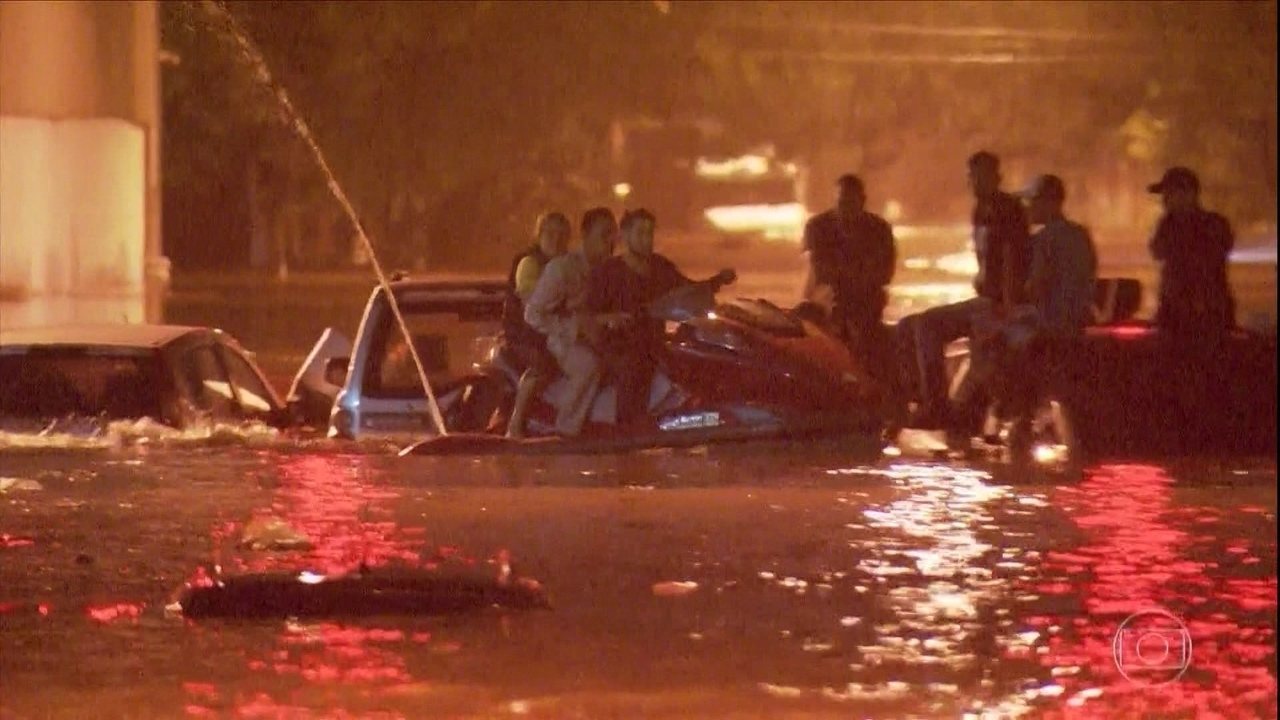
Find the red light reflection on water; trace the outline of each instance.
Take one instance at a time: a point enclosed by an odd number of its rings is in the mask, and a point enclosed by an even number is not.
[[[400,496],[391,489],[374,487],[351,460],[333,456],[303,455],[282,458],[278,468],[280,475],[279,488],[267,514],[282,518],[291,527],[303,533],[313,544],[313,548],[299,556],[289,553],[286,562],[324,574],[344,573],[364,562],[372,567],[392,560],[417,564],[419,560],[418,550],[410,547],[409,539],[390,518],[390,502]],[[251,571],[269,570],[278,561],[271,553],[250,560],[245,569]]]
[[[325,622],[307,623],[287,622],[273,645],[248,652],[244,660],[250,685],[220,688],[205,682],[186,682],[188,715],[216,714],[230,702],[237,717],[308,717],[320,706],[325,717],[348,717],[339,707],[353,698],[364,708],[372,698],[412,681],[400,647],[431,641],[431,633]],[[236,572],[265,572],[285,570],[306,570],[326,574],[344,574],[365,563],[372,567],[390,563],[423,566],[419,553],[425,540],[425,528],[400,528],[391,518],[397,491],[375,486],[367,470],[340,456],[303,455],[282,457],[277,467],[280,481],[270,506],[254,515],[280,518],[291,528],[306,535],[311,548],[281,552],[246,552],[247,559],[234,561]],[[240,529],[232,524],[213,528],[215,547],[237,536]],[[360,717],[401,717],[395,713],[368,713],[362,710]],[[313,691],[295,689],[298,679],[308,684]],[[445,548],[442,555],[455,554],[452,548]],[[205,575],[195,582],[212,582]]]
[[[255,670],[270,669],[279,675],[295,675],[312,682],[362,684],[403,683],[413,680],[405,668],[405,661],[394,649],[404,641],[404,633],[398,630],[346,626],[333,623],[320,623],[313,625],[290,625],[281,638],[284,647],[274,653],[270,661],[250,662],[250,668]]]
[[[6,533],[0,533],[0,548],[12,548],[34,546],[35,544],[34,540],[30,538],[10,535]]]
[[[114,603],[100,606],[90,606],[85,609],[86,616],[93,620],[105,624],[125,620],[137,623],[146,604],[124,603]]]
[[[1046,712],[1050,717],[1149,716],[1242,717],[1276,713],[1277,683],[1267,664],[1274,663],[1276,588],[1275,567],[1263,578],[1222,577],[1221,563],[1255,552],[1262,541],[1274,555],[1274,540],[1250,540],[1191,534],[1208,529],[1227,531],[1233,513],[1206,507],[1176,507],[1170,502],[1174,480],[1160,468],[1147,465],[1110,465],[1097,468],[1077,487],[1058,488],[1053,504],[1067,511],[1088,540],[1073,552],[1048,552],[1041,570],[1047,578],[1034,584],[1034,591],[1050,598],[1050,607],[1070,606],[1077,597],[1084,615],[1044,615],[1027,618],[1026,623],[1048,636],[1047,651],[1036,656],[1049,669],[1065,703]],[[1179,680],[1152,688],[1126,679],[1116,666],[1113,651],[1114,634],[1129,615],[1159,607],[1181,617],[1193,643],[1190,668]]]

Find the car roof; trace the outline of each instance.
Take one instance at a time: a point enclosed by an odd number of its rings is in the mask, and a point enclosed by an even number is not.
[[[490,293],[505,292],[507,287],[507,281],[503,278],[488,276],[452,276],[447,279],[413,278],[391,281],[390,285],[397,296],[407,292],[424,291],[474,291],[486,294]]]
[[[389,282],[398,302],[413,306],[419,311],[425,308],[447,308],[501,305],[507,297],[508,285],[507,280],[490,275],[473,277],[450,276],[446,279],[436,278],[407,278]],[[373,291],[374,297],[386,297],[381,285],[376,285]]]
[[[134,323],[103,323],[99,324],[68,324],[0,330],[0,345],[68,345],[148,349],[158,349],[190,334],[210,330],[206,328],[192,326]]]

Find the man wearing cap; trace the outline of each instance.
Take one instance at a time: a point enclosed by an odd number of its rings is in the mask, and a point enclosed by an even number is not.
[[[1028,214],[1031,224],[1041,226],[1031,239],[1032,257],[1027,292],[1032,305],[1036,308],[1041,328],[1058,337],[1074,337],[1091,321],[1097,262],[1094,244],[1086,228],[1064,217],[1065,186],[1057,175],[1046,174],[1038,177],[1021,194],[1028,204]]]
[[[903,331],[913,337],[918,370],[920,407],[912,424],[922,427],[944,427],[950,424],[946,393],[947,389],[943,354],[947,343],[973,334],[975,326],[990,325],[1005,318],[1013,307],[1025,301],[1030,262],[1029,231],[1026,215],[1018,199],[1000,190],[999,159],[988,151],[979,151],[968,158],[968,180],[976,201],[972,216],[974,249],[980,268],[973,284],[978,297],[948,305],[932,308],[899,324]]]
[[[1200,184],[1195,173],[1184,167],[1172,167],[1166,171],[1160,181],[1149,186],[1148,191],[1161,196],[1165,211],[1150,242],[1152,257],[1161,263],[1159,301],[1156,322],[1161,329],[1176,337],[1192,338],[1221,333],[1234,326],[1234,303],[1227,279],[1227,259],[1234,242],[1233,232],[1228,221],[1222,215],[1202,209],[1199,198]]]
[[[862,353],[873,352],[887,300],[886,287],[892,279],[897,261],[892,228],[887,221],[865,209],[866,195],[862,180],[854,174],[844,174],[837,181],[838,193],[835,207],[814,216],[804,226],[803,244],[810,266],[803,293],[804,299],[816,302],[825,295],[831,298],[833,324],[842,338]]]
[[[1065,185],[1057,175],[1039,175],[1020,195],[1026,201],[1030,224],[1040,227],[1031,238],[1031,263],[1026,288],[1027,305],[1017,306],[1005,319],[977,322],[982,339],[972,344],[970,370],[957,394],[964,403],[972,392],[998,379],[1008,388],[1026,389],[1040,368],[1016,351],[1025,350],[1031,338],[1040,338],[1054,343],[1079,336],[1091,320],[1097,264],[1095,249],[1087,228],[1064,217]],[[991,348],[977,348],[977,342],[993,342]],[[1014,398],[1027,399],[1023,392],[1015,389]]]

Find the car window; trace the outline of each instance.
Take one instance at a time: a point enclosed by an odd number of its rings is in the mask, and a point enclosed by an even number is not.
[[[488,359],[500,329],[500,322],[486,317],[478,319],[455,312],[415,312],[410,308],[405,310],[405,319],[413,338],[414,345],[430,380],[436,382],[458,377],[473,372]],[[390,312],[384,312],[379,327],[371,342],[368,363],[365,374],[363,392],[371,397],[398,398],[422,398],[423,392],[416,368],[400,327]]]
[[[166,385],[160,380],[159,363],[153,353],[121,349],[65,346],[52,348],[38,348],[25,353],[0,355],[0,417],[55,418],[71,415],[104,416],[109,419],[162,418],[161,399]]]
[[[219,346],[221,355],[237,397],[241,411],[248,416],[259,417],[269,415],[273,409],[270,392],[264,383],[246,360],[236,351],[226,346]]]
[[[184,355],[184,366],[193,400],[199,409],[219,419],[234,417],[234,399],[229,381],[211,346],[207,345],[194,348]]]

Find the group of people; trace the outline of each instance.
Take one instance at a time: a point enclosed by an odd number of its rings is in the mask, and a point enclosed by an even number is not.
[[[696,282],[682,274],[670,260],[654,251],[655,216],[646,209],[629,210],[618,221],[610,209],[598,206],[585,212],[579,225],[581,248],[568,252],[570,224],[566,215],[555,211],[540,217],[536,230],[537,243],[514,259],[510,275],[511,292],[504,310],[504,340],[524,365],[506,434],[512,437],[523,437],[528,407],[533,397],[559,373],[566,378],[566,391],[556,410],[555,432],[563,438],[580,435],[601,384],[608,378],[617,389],[617,425],[633,429],[647,422],[649,393],[663,337],[663,322],[647,315],[647,304],[675,289]],[[715,289],[736,280],[732,270],[724,270],[704,282]],[[622,253],[614,255],[619,236],[622,242]]]
[[[1088,229],[1065,216],[1066,186],[1058,175],[1040,175],[1018,195],[1003,191],[999,157],[982,150],[967,159],[968,180],[975,202],[972,214],[973,244],[978,263],[973,298],[923,311],[900,322],[896,341],[882,321],[897,257],[892,225],[866,209],[866,190],[862,179],[849,173],[838,178],[836,206],[809,219],[802,242],[809,261],[801,308],[813,311],[874,371],[881,369],[883,377],[899,372],[902,358],[891,349],[909,348],[907,385],[918,401],[910,426],[946,428],[952,421],[944,362],[945,345],[961,337],[971,338],[971,375],[979,377],[999,364],[999,355],[1020,337],[1036,337],[1044,348],[1080,335],[1093,320],[1097,255]],[[570,220],[556,211],[539,218],[535,245],[515,258],[510,273],[510,295],[504,316],[506,341],[525,367],[508,427],[509,436],[522,436],[528,404],[549,379],[562,372],[569,388],[555,418],[557,435],[579,435],[605,377],[618,387],[618,424],[629,427],[646,421],[648,393],[662,339],[662,323],[644,314],[647,303],[692,281],[652,248],[656,219],[647,209],[627,211],[618,222],[607,207],[587,210],[580,223],[581,248],[569,253]],[[1151,254],[1162,264],[1157,324],[1170,338],[1212,336],[1234,326],[1234,309],[1226,274],[1227,256],[1234,242],[1230,225],[1222,216],[1200,207],[1198,177],[1186,168],[1174,167],[1147,190],[1162,197],[1165,211],[1150,243]],[[703,281],[715,289],[736,279],[732,270]],[[620,234],[623,252],[613,254]]]
[[[1003,191],[998,157],[983,150],[967,159],[968,181],[975,200],[972,216],[973,244],[979,268],[974,281],[975,297],[910,316],[899,323],[899,347],[909,349],[908,384],[918,401],[911,427],[948,428],[954,418],[947,396],[944,350],[948,343],[965,336],[971,339],[971,375],[981,378],[999,365],[1000,353],[1021,338],[1034,337],[1049,349],[1082,333],[1093,321],[1097,254],[1088,230],[1065,216],[1066,184],[1055,174],[1040,175],[1018,196]],[[808,302],[827,305],[835,328],[865,360],[885,356],[882,317],[895,264],[894,238],[889,224],[865,209],[866,193],[860,178],[849,174],[839,178],[836,207],[809,219],[803,239],[811,266],[804,294]],[[1151,255],[1162,264],[1156,324],[1170,340],[1219,337],[1234,325],[1234,304],[1227,281],[1226,266],[1234,238],[1228,221],[1200,206],[1200,182],[1193,171],[1174,166],[1147,190],[1161,196],[1165,211],[1150,243]]]

